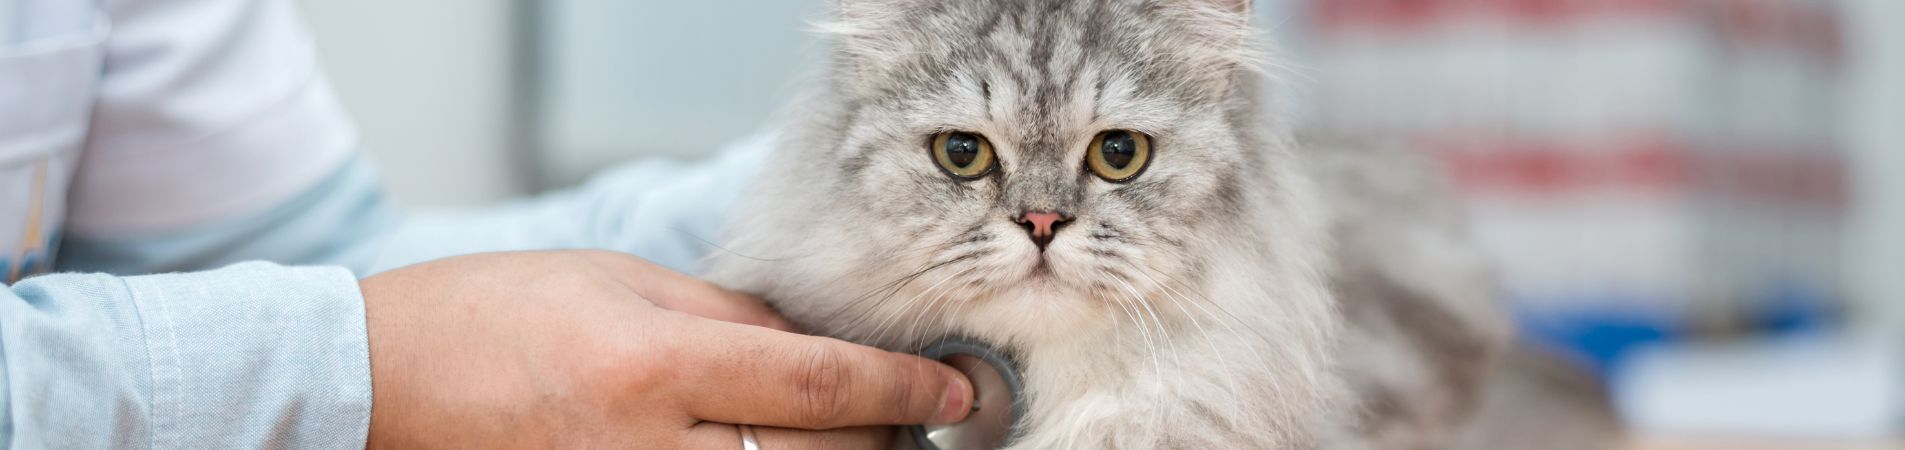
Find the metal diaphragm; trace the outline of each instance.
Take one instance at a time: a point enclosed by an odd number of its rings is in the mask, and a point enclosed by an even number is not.
[[[947,339],[921,352],[921,356],[943,362],[963,372],[972,383],[974,394],[973,410],[966,420],[957,424],[916,426],[908,427],[915,444],[920,450],[996,450],[1009,446],[1019,434],[1018,421],[1025,416],[1023,383],[1016,363],[1004,354],[985,344],[968,339]]]

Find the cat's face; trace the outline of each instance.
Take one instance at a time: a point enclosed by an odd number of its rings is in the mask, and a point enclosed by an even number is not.
[[[1211,270],[1209,254],[1246,241],[1254,187],[1274,182],[1249,121],[1248,87],[1238,81],[1250,52],[1247,22],[1234,0],[844,0],[834,90],[839,99],[822,130],[810,130],[794,176],[781,184],[799,183],[822,219],[807,231],[828,264],[847,268],[834,277],[877,281],[872,292],[843,292],[833,310],[807,319],[824,330],[873,342],[927,338],[907,335],[954,314],[989,320],[988,328],[1029,332],[1066,329],[1064,322],[1157,321],[1195,306],[1171,300]]]
[[[1329,348],[1336,321],[1320,268],[1327,267],[1321,217],[1302,168],[1272,123],[1260,123],[1251,67],[1253,35],[1242,0],[841,0],[833,74],[784,134],[703,275],[720,284],[766,297],[785,315],[817,334],[909,352],[946,335],[965,335],[1003,348],[1023,364],[1030,404],[1022,448],[1210,448],[1239,447],[1292,448],[1333,403]]]

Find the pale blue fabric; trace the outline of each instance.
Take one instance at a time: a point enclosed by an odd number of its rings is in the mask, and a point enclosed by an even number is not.
[[[402,214],[382,196],[374,169],[360,158],[314,190],[263,214],[166,235],[112,237],[69,235],[59,250],[56,268],[61,271],[98,272],[125,275],[195,270],[252,260],[344,266],[363,276],[441,257],[485,252],[560,249],[607,249],[631,253],[683,273],[695,274],[696,262],[713,247],[728,207],[758,170],[773,138],[761,135],[724,150],[716,157],[702,162],[642,161],[610,169],[577,188],[485,209]]]
[[[104,275],[50,274],[22,281],[0,296],[0,349],[5,355],[5,441],[10,448],[142,448],[165,449],[236,448],[362,448],[368,427],[371,388],[363,304],[351,273],[340,268],[293,268],[264,263],[249,263],[201,273],[120,278]]]
[[[264,213],[173,234],[152,236],[69,236],[58,256],[60,274],[30,278],[0,292],[0,387],[0,442],[11,448],[362,448],[368,428],[371,394],[363,303],[355,278],[407,264],[453,255],[508,250],[587,248],[620,250],[689,272],[710,247],[730,205],[758,170],[768,139],[762,138],[703,163],[642,162],[610,171],[581,188],[486,210],[402,215],[383,198],[371,166],[357,161],[308,193]],[[147,276],[139,274],[202,270],[241,261],[257,261],[199,273]]]
[[[352,267],[366,267],[372,273],[445,256],[484,252],[544,249],[607,249],[630,253],[683,273],[696,274],[697,262],[714,247],[729,207],[766,163],[774,138],[765,134],[729,147],[710,160],[693,163],[647,161],[609,169],[581,187],[495,208],[470,211],[433,212],[408,216],[370,242],[370,262],[351,261]]]

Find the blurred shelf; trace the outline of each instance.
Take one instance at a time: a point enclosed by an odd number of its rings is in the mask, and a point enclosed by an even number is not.
[[[1905,450],[1905,441],[1875,442],[1820,441],[1792,440],[1728,439],[1722,438],[1641,438],[1628,446],[1625,450]]]

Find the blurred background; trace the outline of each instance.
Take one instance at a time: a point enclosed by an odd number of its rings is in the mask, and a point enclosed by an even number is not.
[[[1504,289],[1528,340],[1568,354],[1606,379],[1628,421],[1651,436],[1822,443],[1884,442],[1905,433],[1905,175],[1905,0],[1257,0],[1257,14],[1276,39],[1293,84],[1277,93],[1304,134],[1398,142],[1437,156],[1459,186],[1479,241],[1500,260]],[[573,184],[606,165],[639,158],[697,158],[770,125],[771,117],[824,58],[824,44],[804,29],[825,15],[826,0],[668,2],[641,0],[301,0],[334,81],[364,131],[365,143],[400,203],[423,208],[475,206]]]

